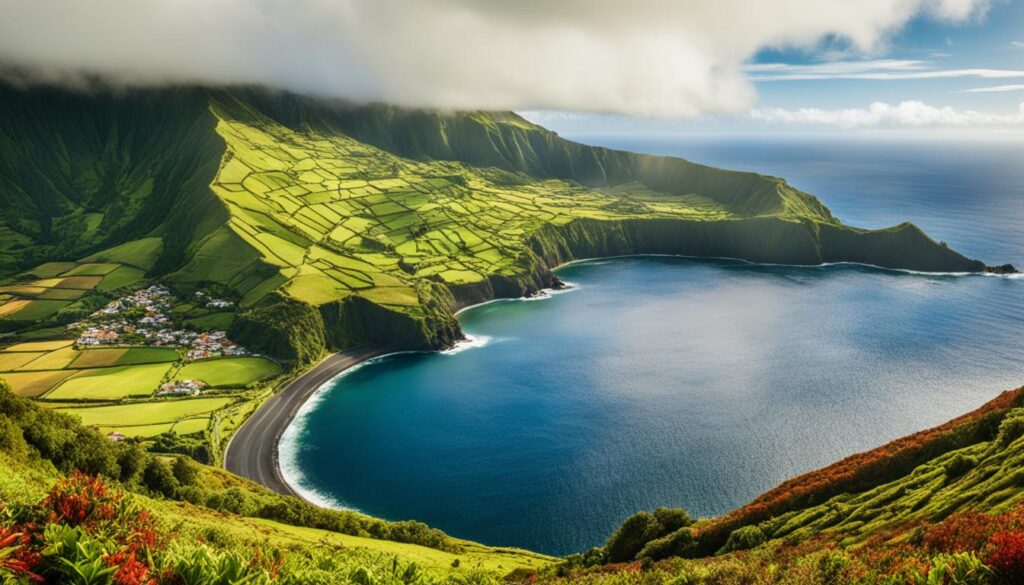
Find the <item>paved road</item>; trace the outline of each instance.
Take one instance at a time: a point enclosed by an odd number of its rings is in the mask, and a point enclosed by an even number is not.
[[[301,406],[319,387],[342,371],[373,357],[388,353],[386,349],[375,347],[361,347],[332,355],[312,369],[291,382],[282,390],[267,400],[243,425],[235,434],[228,446],[224,459],[224,467],[234,473],[252,480],[276,492],[287,495],[297,495],[283,479],[278,462],[278,444],[283,433]]]

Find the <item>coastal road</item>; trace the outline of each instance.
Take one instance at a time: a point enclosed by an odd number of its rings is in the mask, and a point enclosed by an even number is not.
[[[341,372],[373,357],[388,353],[386,348],[366,346],[331,355],[313,368],[292,381],[283,389],[267,400],[236,432],[228,445],[224,458],[224,465],[227,470],[252,480],[280,494],[297,495],[283,479],[278,462],[278,445],[283,433],[299,409],[319,387]]]

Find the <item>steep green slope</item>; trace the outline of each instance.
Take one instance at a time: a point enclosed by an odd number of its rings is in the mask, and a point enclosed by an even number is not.
[[[942,425],[847,458],[825,468],[789,480],[745,506],[721,517],[693,522],[665,522],[664,518],[684,518],[678,511],[641,512],[628,519],[603,547],[571,558],[561,571],[572,576],[568,581],[609,582],[763,583],[882,584],[909,583],[962,584],[1019,583],[1024,574],[1024,409],[1024,388],[1004,393],[977,410]],[[632,575],[643,561],[651,570],[647,576]],[[654,567],[651,562],[674,558]]]
[[[145,236],[161,239],[159,256],[148,272],[186,289],[214,283],[232,290],[244,309],[230,333],[246,345],[301,364],[315,360],[324,350],[373,343],[400,349],[439,348],[462,337],[453,310],[467,304],[496,297],[525,295],[558,283],[550,268],[567,260],[591,256],[644,253],[720,256],[793,264],[852,261],[894,268],[936,271],[981,271],[985,266],[936,243],[911,224],[871,232],[843,226],[818,200],[773,177],[714,169],[673,158],[626,153],[569,142],[510,113],[467,112],[447,114],[348,104],[257,90],[172,90],[137,92],[119,97],[42,90],[26,93],[9,88],[0,90],[0,203],[6,211],[0,231],[0,277],[43,260],[75,260],[82,254]],[[38,315],[23,304],[7,306],[24,320]],[[2,302],[23,302],[16,287]]]
[[[5,88],[0,89],[0,218],[0,275],[50,259],[75,259],[87,253],[173,227],[165,241],[164,266],[170,266],[184,254],[184,247],[196,233],[199,222],[216,220],[218,206],[210,199],[207,187],[217,170],[224,145],[213,132],[214,119],[208,111],[205,95],[196,89],[132,93],[122,96],[72,94],[57,90],[39,90],[27,93]]]

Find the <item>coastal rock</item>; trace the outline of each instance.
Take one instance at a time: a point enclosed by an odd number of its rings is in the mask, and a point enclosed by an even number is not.
[[[1007,263],[1002,265],[994,266],[985,266],[984,272],[992,274],[1003,275],[1014,274],[1018,274],[1021,272],[1015,268],[1012,264]]]

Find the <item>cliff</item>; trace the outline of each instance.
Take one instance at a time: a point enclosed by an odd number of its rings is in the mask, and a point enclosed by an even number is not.
[[[71,259],[142,237],[160,238],[162,246],[148,276],[169,281],[184,290],[213,283],[236,292],[243,308],[231,331],[242,343],[303,365],[325,352],[370,343],[403,349],[431,349],[448,346],[462,336],[453,311],[491,298],[524,296],[558,283],[550,268],[571,259],[628,254],[671,254],[805,265],[848,261],[918,271],[977,272],[987,267],[933,241],[911,223],[883,230],[864,230],[842,225],[820,201],[775,177],[716,169],[684,160],[598,148],[568,141],[511,113],[477,112],[444,113],[348,104],[260,90],[188,88],[88,95],[45,89],[26,91],[8,87],[0,90],[0,278],[44,261]]]

